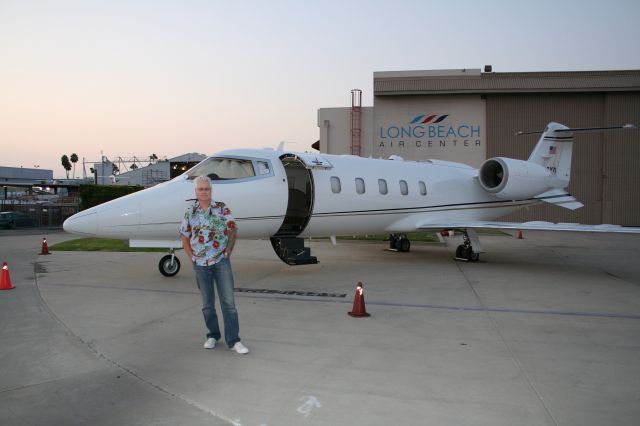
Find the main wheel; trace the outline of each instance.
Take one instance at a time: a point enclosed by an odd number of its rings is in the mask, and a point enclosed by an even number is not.
[[[458,245],[456,249],[456,258],[463,258],[464,252],[464,245]]]
[[[395,234],[390,234],[389,237],[389,248],[392,250],[396,250],[398,249],[397,245],[398,241],[398,239]]]
[[[466,259],[470,261],[472,260],[473,252],[471,246],[463,246],[462,252],[460,257]]]
[[[169,277],[175,276],[179,272],[180,268],[180,262],[178,258],[173,255],[169,254],[162,257],[159,263],[159,270],[162,275]]]
[[[407,238],[403,238],[399,240],[397,245],[400,252],[409,252],[410,248],[410,240],[407,239]]]

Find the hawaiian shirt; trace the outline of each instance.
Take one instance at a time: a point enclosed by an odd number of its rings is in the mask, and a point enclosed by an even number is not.
[[[228,244],[228,236],[229,230],[236,228],[235,222],[230,210],[223,202],[212,202],[208,209],[202,209],[197,201],[187,209],[181,222],[179,230],[180,234],[188,238],[193,252],[193,256],[192,260],[199,266],[209,266],[217,263],[224,258],[224,251]]]

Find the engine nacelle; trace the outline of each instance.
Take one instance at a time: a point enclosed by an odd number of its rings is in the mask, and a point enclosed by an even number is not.
[[[526,161],[501,157],[497,157],[486,160],[479,169],[479,181],[482,188],[500,198],[512,200],[528,198],[542,193],[554,187],[554,183],[557,183],[557,178],[547,169],[543,166],[538,164]]]

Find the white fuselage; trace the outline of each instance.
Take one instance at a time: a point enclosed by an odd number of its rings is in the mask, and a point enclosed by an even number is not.
[[[482,189],[477,178],[478,170],[462,164],[436,161],[420,162],[363,158],[349,155],[303,154],[269,150],[228,150],[207,159],[240,159],[264,170],[255,172],[255,176],[213,181],[213,199],[226,202],[236,219],[240,238],[265,238],[284,233],[301,237],[316,236],[370,234],[415,231],[417,225],[459,220],[488,220],[497,218],[534,201],[530,200],[512,201],[498,198]],[[66,230],[80,234],[137,241],[138,245],[177,246],[179,222],[194,198],[193,172],[196,168],[170,181],[80,212],[67,220],[64,225]]]

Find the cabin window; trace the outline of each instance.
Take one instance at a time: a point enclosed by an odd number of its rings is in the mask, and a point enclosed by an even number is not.
[[[408,195],[408,186],[406,181],[404,180],[400,180],[400,190],[402,195]]]
[[[255,177],[256,175],[252,160],[229,158],[209,158],[196,166],[187,172],[187,174],[191,180],[200,175],[206,175],[212,180],[229,180]]]
[[[419,184],[420,194],[424,196],[427,195],[427,190],[425,182],[421,181],[419,181],[418,184]]]
[[[364,194],[365,192],[365,183],[363,179],[361,178],[356,178],[355,181],[356,188],[356,192],[359,194]]]
[[[380,194],[385,195],[388,193],[388,189],[386,180],[384,179],[378,179],[379,190]]]
[[[332,192],[337,194],[341,192],[341,185],[339,177],[333,176],[330,178],[331,188]]]
[[[269,163],[265,161],[257,161],[256,164],[257,164],[258,172],[259,175],[267,175],[271,173]]]

